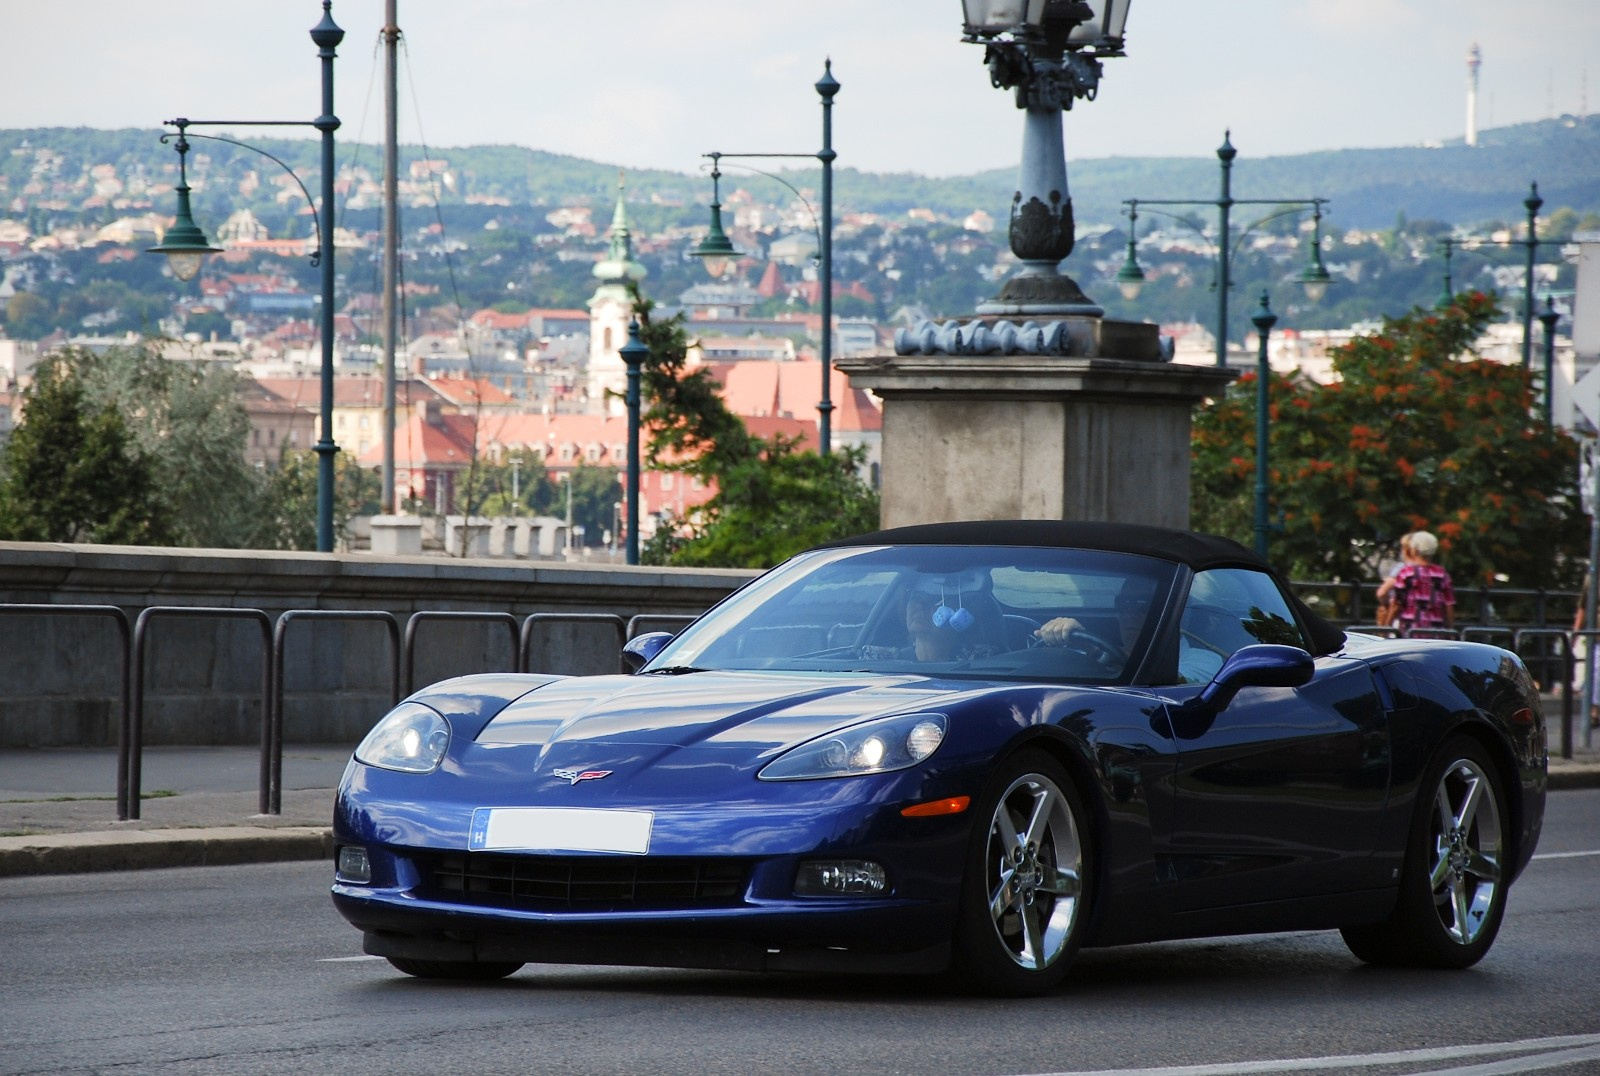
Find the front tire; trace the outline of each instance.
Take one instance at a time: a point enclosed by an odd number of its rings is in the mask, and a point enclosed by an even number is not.
[[[1085,814],[1080,797],[1060,764],[1042,751],[1024,751],[1007,762],[994,776],[980,801],[964,873],[954,968],[961,982],[986,994],[1025,997],[1044,993],[1060,984],[1079,948],[1088,910],[1091,859]]]
[[[1341,932],[1348,947],[1363,962],[1386,965],[1458,969],[1476,964],[1491,948],[1502,922],[1509,882],[1506,801],[1501,778],[1481,744],[1463,735],[1447,742],[1425,775],[1411,827],[1396,907],[1386,924],[1344,928]]]
[[[452,961],[422,960],[399,957],[386,957],[389,963],[398,970],[410,976],[427,979],[440,979],[462,981],[487,981],[505,978],[518,970],[524,965],[519,962],[498,961]]]

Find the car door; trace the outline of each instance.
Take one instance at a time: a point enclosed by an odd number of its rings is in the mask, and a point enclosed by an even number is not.
[[[1174,826],[1167,842],[1169,878],[1179,884],[1178,905],[1186,909],[1306,897],[1384,884],[1372,862],[1377,822],[1389,791],[1388,721],[1366,664],[1334,656],[1318,658],[1312,681],[1298,688],[1245,688],[1199,734],[1177,740]],[[1227,567],[1196,574],[1181,621],[1188,646],[1208,646],[1221,657],[1253,642],[1307,644],[1274,579],[1262,572]],[[1202,606],[1210,620],[1190,615]]]

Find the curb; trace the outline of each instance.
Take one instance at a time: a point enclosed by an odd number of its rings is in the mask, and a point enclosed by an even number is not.
[[[103,831],[0,838],[0,877],[9,877],[193,866],[223,866],[256,863],[332,859],[332,829],[304,827],[215,827],[194,829]]]
[[[1600,769],[1593,766],[1571,767],[1552,767],[1548,773],[1548,791],[1600,788]]]

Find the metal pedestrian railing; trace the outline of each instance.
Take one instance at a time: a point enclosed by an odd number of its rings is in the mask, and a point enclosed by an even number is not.
[[[626,666],[621,657],[621,648],[631,636],[630,621],[626,621],[620,615],[599,613],[536,613],[526,617],[522,623],[517,652],[518,672],[532,671],[531,646],[537,629],[546,625],[591,623],[608,625],[614,627],[620,672],[627,672]]]
[[[119,772],[125,774],[125,782],[119,780],[118,817],[121,821],[140,818],[142,753],[145,693],[144,657],[151,623],[158,619],[231,619],[252,621],[260,625],[262,644],[262,674],[263,772],[269,767],[266,745],[270,742],[270,716],[272,712],[272,620],[264,611],[257,609],[219,607],[154,606],[141,610],[134,627],[130,662],[132,671],[130,719],[125,734],[119,738]]]
[[[533,613],[520,620],[512,613],[485,611],[417,611],[407,618],[403,631],[395,614],[380,610],[287,610],[274,619],[261,609],[201,606],[155,606],[142,609],[132,623],[126,610],[116,606],[0,603],[0,617],[87,617],[108,619],[118,632],[117,753],[116,800],[118,820],[139,820],[142,795],[142,763],[148,683],[146,660],[155,621],[177,619],[232,620],[258,624],[262,639],[261,690],[262,713],[258,805],[261,814],[282,813],[282,768],[287,641],[292,625],[306,621],[373,622],[386,629],[390,667],[390,705],[415,690],[416,646],[419,626],[429,622],[466,622],[504,626],[514,655],[510,671],[529,672],[532,646],[539,629],[555,625],[597,624],[610,627],[614,633],[621,672],[621,646],[643,625],[682,626],[695,618],[687,615],[643,614],[628,618],[612,613]]]
[[[282,761],[285,687],[285,645],[290,624],[299,621],[377,622],[387,629],[391,673],[390,705],[396,705],[401,697],[401,638],[398,617],[387,611],[289,610],[279,616],[273,634],[272,657],[273,672],[270,719],[264,727],[261,756],[261,787],[259,811],[263,814],[281,814],[282,784]]]
[[[507,612],[483,611],[419,611],[411,615],[405,627],[402,680],[405,695],[409,696],[415,689],[414,681],[415,663],[415,644],[418,625],[426,621],[446,621],[502,624],[508,629],[511,653],[516,655],[520,644],[519,623],[515,615]],[[515,667],[516,661],[513,656],[513,668],[503,671],[520,671]]]
[[[118,819],[126,819],[127,787],[128,768],[124,745],[128,743],[131,720],[132,689],[130,667],[130,622],[126,612],[118,606],[98,605],[0,603],[0,615],[13,616],[75,617],[82,616],[110,619],[118,630],[120,645],[117,652],[119,663],[119,685],[117,701],[117,721],[119,752],[116,780]]]

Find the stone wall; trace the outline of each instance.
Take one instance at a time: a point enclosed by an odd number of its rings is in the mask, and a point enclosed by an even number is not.
[[[398,618],[403,633],[411,614],[428,610],[510,613],[519,621],[533,613],[580,613],[690,615],[701,612],[752,577],[754,572],[369,555],[166,549],[0,542],[0,603],[112,606],[125,610],[131,624],[151,606],[262,610],[274,625],[285,610],[385,610]],[[117,742],[123,643],[111,617],[40,615],[0,608],[0,747],[109,745]],[[251,620],[156,616],[146,623],[144,743],[151,744],[257,743],[261,736],[266,653],[262,626]],[[354,743],[388,707],[393,663],[388,631],[379,622],[292,620],[284,636],[285,742]],[[517,648],[504,624],[431,618],[416,625],[414,686],[465,673],[513,669]],[[557,623],[541,627],[529,645],[531,670],[575,674],[615,672],[618,659],[614,630],[595,624]]]

